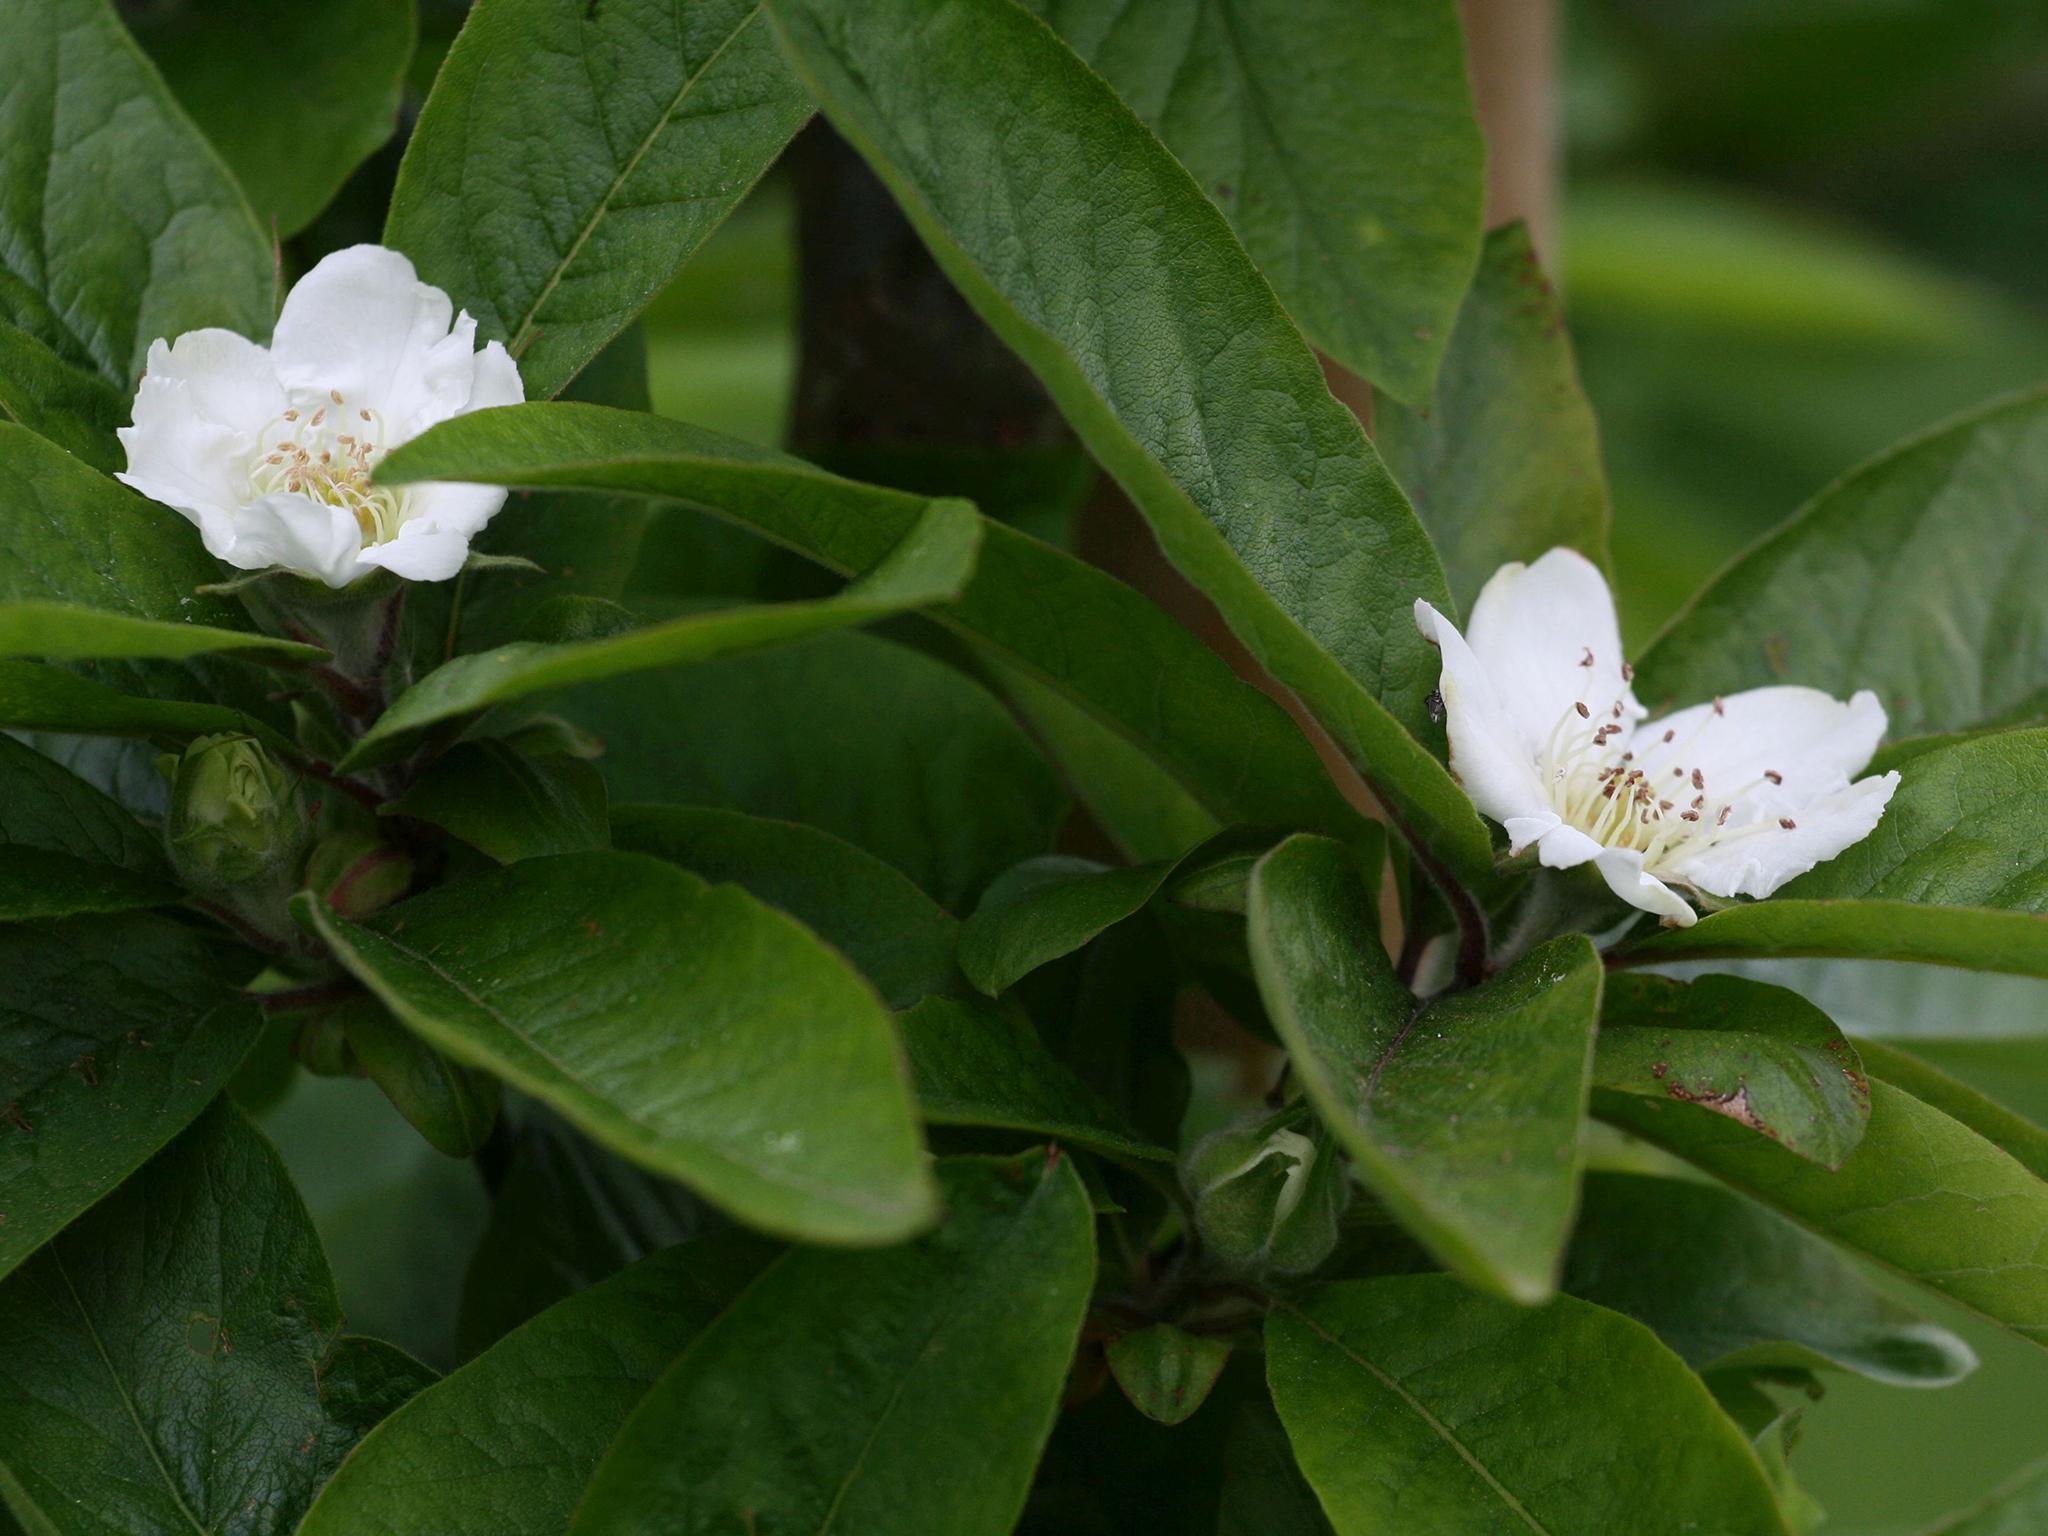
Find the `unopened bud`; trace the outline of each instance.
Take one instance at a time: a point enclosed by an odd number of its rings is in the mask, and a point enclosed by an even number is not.
[[[1339,1237],[1339,1220],[1348,1191],[1337,1153],[1317,1127],[1294,1108],[1269,1117],[1215,1133],[1194,1147],[1185,1160],[1182,1178],[1195,1203],[1195,1226],[1208,1254],[1230,1266],[1250,1270],[1297,1274],[1314,1269],[1333,1251]]]
[[[268,881],[290,881],[304,852],[310,830],[295,773],[276,762],[252,735],[222,734],[195,738],[177,762],[164,834],[171,860],[188,887],[203,893],[218,894]]]
[[[329,834],[316,844],[306,866],[304,884],[341,917],[356,919],[370,915],[406,895],[413,881],[414,867],[409,856],[368,829],[346,828]]]

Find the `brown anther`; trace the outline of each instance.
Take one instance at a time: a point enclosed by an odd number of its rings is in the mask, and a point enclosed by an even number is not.
[[[1610,782],[1602,792],[1603,798],[1612,799],[1614,796],[1619,785],[1618,781],[1616,782]]]
[[[336,405],[341,405],[343,402],[343,397],[339,391],[334,389],[330,389],[329,394],[330,400]]]
[[[1790,818],[1780,818],[1779,824],[1782,829],[1788,830],[1792,830],[1796,828],[1796,822]]]
[[[1713,701],[1712,705],[1713,713],[1717,716],[1721,716],[1725,715],[1724,702],[1718,695]]]
[[[1621,702],[1617,700],[1613,705],[1611,711],[1611,716],[1615,719],[1619,720],[1623,712]]]
[[[1696,790],[1704,791],[1704,778],[1702,770],[1695,768],[1691,775],[1691,783]]]
[[[1587,705],[1583,701],[1575,702],[1574,707],[1581,718],[1590,718],[1590,711]]]
[[[371,412],[367,409],[359,409],[358,415],[361,420],[367,423],[372,420]]]
[[[1705,798],[1704,794],[1700,794],[1691,801],[1691,808],[1696,809],[1701,809],[1705,802]]]
[[[296,451],[297,446],[294,442],[288,441],[280,441],[275,446],[277,452],[291,452]]]
[[[267,456],[265,462],[275,465],[284,463],[284,456],[280,453],[274,453]]]
[[[1675,738],[1675,729],[1667,729],[1663,734],[1661,739],[1663,743],[1668,744],[1672,742]]]
[[[1592,668],[1595,664],[1595,656],[1591,647],[1587,646],[1584,650],[1584,655],[1578,664],[1583,668]]]
[[[1696,811],[1690,810],[1680,813],[1680,819],[1689,822],[1696,822],[1700,820],[1700,814]]]
[[[1635,674],[1635,670],[1632,664],[1625,661],[1622,665],[1621,670],[1622,676],[1625,682],[1632,682]]]
[[[300,413],[295,409],[288,409],[283,415],[283,419],[289,422],[297,422],[300,418]]]
[[[1775,770],[1766,769],[1763,774],[1764,778],[1774,785],[1783,785],[1783,775]]]
[[[1733,806],[1724,805],[1718,813],[1715,824],[1717,827],[1726,825]]]
[[[1668,812],[1674,808],[1674,802],[1670,800],[1666,799],[1658,801],[1658,809],[1662,812]]]
[[[1675,767],[1672,771],[1672,777],[1683,778],[1684,772],[1683,767]]]

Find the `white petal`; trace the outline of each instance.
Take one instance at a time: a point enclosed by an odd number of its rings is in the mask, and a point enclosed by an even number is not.
[[[1552,824],[1547,827],[1533,821],[1518,829],[1512,822],[1508,826],[1517,849],[1532,842],[1538,847],[1540,861],[1545,867],[1561,869],[1574,867],[1598,858],[1604,850],[1602,845],[1581,830],[1563,822],[1554,815],[1547,818]]]
[[[436,581],[449,579],[459,572],[467,557],[470,542],[508,498],[505,488],[451,483],[426,482],[409,487],[406,519],[394,538],[362,551],[363,564],[381,566],[409,580]]]
[[[1470,647],[1515,722],[1520,741],[1532,757],[1540,753],[1558,722],[1578,701],[1586,704],[1592,718],[1588,729],[1610,718],[1615,702],[1623,703],[1623,720],[1632,724],[1643,712],[1625,678],[1617,617],[1611,594],[1599,569],[1576,551],[1556,547],[1531,564],[1506,564],[1489,580],[1473,606],[1467,628]]]
[[[524,402],[524,386],[515,363],[501,343],[492,341],[476,354],[474,378],[469,397],[463,409],[469,411]]]
[[[357,560],[361,545],[361,530],[350,512],[300,495],[272,494],[248,503],[234,514],[232,541],[224,548],[215,548],[209,537],[208,546],[216,556],[240,568],[254,570],[282,566],[319,579],[333,587],[343,587],[364,573]]]
[[[1748,828],[1736,827],[1718,845],[1670,862],[1665,871],[1673,878],[1718,896],[1768,897],[1788,881],[1862,840],[1874,830],[1900,779],[1894,772],[1849,784],[1801,805],[1789,829],[1772,817]]]
[[[1714,802],[1734,798],[1736,822],[1798,812],[1817,797],[1835,793],[1868,763],[1886,729],[1886,714],[1873,692],[1861,691],[1845,703],[1815,688],[1779,686],[1745,691],[1714,703],[1694,706],[1638,728],[1631,745],[1638,763],[1659,780],[1672,768],[1700,769],[1707,794]],[[1784,782],[1772,783],[1766,773],[1776,773]],[[1672,743],[1662,741],[1666,731],[1674,734]]]
[[[1555,826],[1556,818],[1537,772],[1534,753],[1523,745],[1514,723],[1484,669],[1454,625],[1426,601],[1418,600],[1413,611],[1420,632],[1439,647],[1443,663],[1439,687],[1445,711],[1453,769],[1478,810],[1499,823],[1547,818]]]
[[[159,339],[149,348],[146,373],[133,403],[133,425],[117,431],[127,455],[127,470],[117,477],[141,493],[178,510],[200,526],[210,547],[230,536],[223,520],[249,495],[249,466],[258,452],[260,432],[286,408],[267,350],[228,330],[208,329],[184,334],[171,346]]]
[[[288,388],[309,397],[339,391],[348,409],[368,407],[382,413],[393,429],[445,405],[437,419],[454,413],[468,399],[474,377],[473,322],[466,319],[462,335],[450,336],[453,307],[446,293],[419,280],[410,261],[398,252],[376,245],[359,245],[329,254],[301,279],[286,298],[275,329],[272,352],[278,377]],[[394,432],[392,441],[411,434]]]
[[[1596,866],[1614,893],[1630,905],[1655,914],[1676,926],[1689,927],[1697,921],[1697,914],[1684,899],[1659,879],[1645,872],[1641,854],[1634,849],[1605,848],[1598,855]]]

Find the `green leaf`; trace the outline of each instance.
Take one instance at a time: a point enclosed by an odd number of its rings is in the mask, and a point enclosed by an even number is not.
[[[1134,1406],[1147,1417],[1168,1426],[1182,1423],[1204,1404],[1229,1358],[1232,1349],[1228,1337],[1196,1336],[1162,1322],[1110,1339],[1104,1348],[1109,1369]]]
[[[814,827],[708,807],[621,806],[612,813],[612,836],[615,847],[669,860],[713,884],[734,882],[765,903],[786,912],[840,950],[868,977],[891,1008],[906,1009],[928,993],[954,990],[959,981],[952,959],[958,923],[905,875],[872,855]]]
[[[1052,1137],[1116,1157],[1172,1162],[1172,1151],[1147,1140],[1094,1089],[1045,1049],[1018,1012],[983,999],[930,996],[898,1017],[917,1097],[923,1116],[933,1123],[993,1127]]]
[[[585,1485],[625,1418],[686,1344],[743,1291],[761,1263],[753,1244],[709,1242],[672,1247],[545,1311],[472,1362],[408,1401],[367,1436],[317,1497],[295,1536],[356,1536],[370,1529],[432,1531],[438,1536],[560,1536]]]
[[[1642,1324],[1570,1297],[1533,1311],[1470,1293],[1447,1275],[1422,1275],[1340,1283],[1268,1316],[1268,1380],[1297,1457],[1338,1535],[1470,1536],[1478,1532],[1541,1532],[1551,1536],[1697,1536],[1706,1510],[1717,1536],[1785,1536],[1785,1527],[1754,1451],[1696,1378]]]
[[[184,110],[221,154],[243,189],[261,227],[287,237],[307,226],[335,195],[352,171],[390,138],[398,121],[401,91],[416,39],[412,0],[328,0],[317,6],[278,7],[273,0],[210,0],[203,6],[147,6],[134,11],[133,29]],[[279,69],[290,70],[289,88],[280,89]]]
[[[213,325],[265,337],[271,328],[273,293],[271,248],[225,167],[177,106],[106,0],[43,0],[10,6],[0,36],[0,79],[10,83],[0,107],[0,245],[10,253],[0,284],[0,319],[36,340],[67,365],[95,372],[116,388],[132,391],[150,341]]]
[[[1226,1441],[1223,1483],[1218,1511],[1217,1536],[1332,1536],[1332,1530],[1315,1493],[1301,1473],[1285,1431],[1269,1401],[1241,1406]]]
[[[452,1062],[398,1022],[374,999],[359,996],[341,1009],[338,1022],[353,1060],[427,1142],[448,1157],[472,1157],[488,1139],[499,1111],[499,1085],[495,1079]]]
[[[159,844],[123,807],[62,767],[6,735],[0,733],[0,923],[165,904],[179,897]]]
[[[697,1337],[636,1409],[592,1480],[570,1529],[577,1536],[630,1529],[682,1536],[740,1529],[887,1532],[892,1536],[1001,1536],[1016,1524],[1039,1452],[1053,1424],[1095,1271],[1092,1215],[1071,1162],[1034,1152],[1016,1161],[966,1160],[940,1165],[948,1220],[916,1243],[874,1253],[792,1252],[773,1264],[739,1301]]]
[[[1519,1302],[1538,1302],[1552,1292],[1577,1196],[1580,1162],[1577,1147],[1602,985],[1602,965],[1587,938],[1569,934],[1537,949],[1484,986],[1420,1007],[1396,978],[1379,941],[1376,893],[1344,849],[1325,840],[1296,836],[1266,856],[1253,873],[1249,910],[1252,959],[1263,999],[1311,1103],[1352,1157],[1354,1174],[1434,1253],[1472,1283]]]
[[[1489,233],[1433,393],[1415,409],[1384,401],[1374,406],[1375,441],[1444,560],[1453,598],[1467,612],[1485,582],[1508,561],[1532,561],[1553,547],[1572,547],[1606,568],[1609,502],[1594,415],[1581,388],[1561,304],[1537,260],[1527,228],[1517,221]]]
[[[1687,702],[1785,681],[1813,686],[1843,697],[1864,686],[1875,690],[1889,712],[1892,735],[1914,736],[2027,718],[2048,706],[2048,625],[2042,622],[2048,563],[2035,511],[2048,496],[2048,391],[2003,400],[1908,440],[1844,477],[1721,573],[1663,632],[1638,662],[1637,690],[1644,699]]]
[[[1922,1536],[2028,1536],[2048,1522],[2048,1459],[2030,1465],[1972,1507],[1943,1519],[1924,1532]]]
[[[497,704],[636,671],[670,667],[778,644],[955,597],[972,572],[982,523],[964,503],[935,502],[894,549],[836,598],[738,607],[689,616],[598,639],[564,643],[518,642],[448,661],[400,696],[344,758],[343,768],[374,766],[405,755],[429,726]]]
[[[28,662],[0,660],[0,726],[40,731],[117,736],[192,736],[221,732],[257,734],[273,745],[285,744],[277,732],[237,710],[220,705],[135,696],[58,667]]]
[[[1569,1293],[1629,1315],[1649,1326],[1696,1371],[1847,1369],[1881,1382],[1907,1386],[1948,1386],[1974,1370],[1977,1357],[1959,1337],[1891,1299],[1830,1246],[1748,1200],[1705,1184],[1631,1174],[1603,1173],[1588,1176],[1562,1285]]]
[[[1203,192],[1103,80],[1010,0],[768,0],[778,33],[832,122],[873,165],[954,283],[1040,377],[1092,453],[1127,489],[1171,558],[1216,605],[1257,659],[1302,699],[1391,801],[1461,870],[1490,867],[1488,838],[1463,792],[1417,739],[1438,666],[1411,620],[1414,599],[1450,600],[1434,550],[1352,414],[1330,396],[1316,360]]]
[[[9,419],[56,444],[95,470],[109,475],[125,466],[125,456],[115,432],[129,420],[130,404],[126,396],[97,372],[62,359],[43,342],[11,326],[0,323],[0,418]]]
[[[1868,1071],[1976,1132],[2041,1179],[2048,1180],[2048,1131],[1904,1050],[1869,1040],[1858,1043]]]
[[[0,656],[63,660],[104,659],[182,659],[219,652],[236,652],[277,664],[325,662],[329,654],[317,646],[282,640],[256,632],[142,618],[63,603],[0,600]]]
[[[1049,848],[1066,809],[1061,787],[1028,738],[986,689],[928,655],[861,633],[837,633],[780,649],[584,688],[563,703],[563,711],[606,743],[602,766],[614,801],[656,801],[715,806],[812,825],[889,862],[949,910],[961,910],[1001,870]]]
[[[157,915],[127,915],[0,927],[0,1080],[6,1124],[0,1140],[0,1274],[5,1274],[130,1174],[191,1121],[226,1082],[261,1030],[261,1013],[238,989],[252,968],[246,953],[213,941],[202,931]]]
[[[461,742],[430,764],[399,798],[381,808],[382,813],[408,816],[437,825],[499,863],[512,863],[522,858],[603,848],[609,844],[606,793],[602,773],[589,762],[558,754],[530,758],[500,741]]]
[[[431,1372],[386,1344],[347,1337],[334,1281],[309,1218],[274,1149],[233,1109],[220,1104],[0,1288],[0,1484],[29,1529],[52,1536],[97,1536],[116,1531],[196,1531],[245,1536],[291,1529],[317,1489],[366,1428],[431,1378]]]
[[[2048,1272],[2038,1259],[2048,1241],[2048,1184],[1959,1121],[1881,1080],[1871,1083],[1871,1115],[1863,1138],[1837,1171],[1823,1169],[1724,1117],[1698,1114],[1672,1101],[1603,1093],[1593,1105],[1598,1116],[1687,1160],[1841,1246],[1857,1251],[2021,1336],[2048,1347]]]
[[[1838,1168],[1862,1138],[1870,1115],[1870,1089],[1856,1050],[1821,1010],[1789,989],[1731,976],[1709,975],[1688,983],[1657,977],[1617,975],[1607,985],[1594,1064],[1595,1095],[1623,1094],[1674,1102],[1686,1114],[1717,1114],[1827,1168]]]
[[[1360,825],[1299,729],[1276,702],[1235,676],[1223,660],[1154,604],[1105,573],[1004,526],[987,523],[975,575],[954,603],[932,610],[930,617],[1060,696],[1145,753],[1221,822],[1312,828],[1342,836]],[[378,467],[383,481],[459,480],[664,497],[711,510],[844,575],[869,568],[913,525],[928,503],[914,495],[840,479],[793,459],[657,417],[561,404],[536,404],[456,418],[404,446]]]
[[[552,0],[481,0],[446,57],[400,168],[384,238],[479,321],[479,335],[506,341],[533,397],[553,396],[646,305],[739,202],[811,113],[752,0],[709,0],[680,11],[660,0],[606,0],[599,6],[564,6]]]
[[[1212,0],[1167,6],[1132,6],[1095,0],[1027,0],[1149,123],[1228,218],[1247,250],[1316,347],[1404,400],[1426,398],[1478,251],[1484,193],[1484,148],[1473,110],[1457,7],[1445,0]]]
[[[2039,855],[2048,834],[2048,729],[1981,735],[1913,757],[1900,768],[1901,781],[1874,833],[1786,886],[1776,898],[1711,915],[1689,929],[1668,930],[1632,947],[1631,956],[1657,960],[1747,954],[1811,954],[1933,961],[1973,968],[2048,975],[2048,866]]]
[[[1065,855],[1048,855],[1019,864],[989,886],[972,916],[960,927],[959,958],[962,970],[977,989],[993,998],[1037,968],[1079,948],[1101,932],[1141,910],[1158,891],[1175,866],[1158,862],[1111,869],[1093,861]]]
[[[417,896],[360,925],[342,920],[302,894],[293,909],[400,1020],[439,1048],[547,1101],[591,1135],[651,1169],[678,1179],[743,1220],[774,1233],[820,1242],[888,1242],[925,1226],[933,1212],[911,1105],[887,1013],[862,980],[801,927],[733,887],[712,888],[676,867],[637,854],[583,853],[528,860]]]

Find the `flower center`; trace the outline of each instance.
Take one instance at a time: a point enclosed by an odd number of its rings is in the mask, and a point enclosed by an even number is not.
[[[1555,809],[1562,818],[1604,846],[1639,851],[1646,869],[1765,831],[1795,828],[1791,818],[1755,818],[1748,812],[1732,825],[1744,798],[1766,784],[1782,784],[1783,776],[1770,768],[1742,785],[1711,783],[1703,769],[1687,757],[1700,734],[1724,712],[1720,701],[1682,741],[1673,727],[1656,734],[1635,731],[1623,699],[1612,700],[1603,710],[1579,700],[1564,711],[1546,742],[1537,766]]]
[[[365,406],[350,407],[338,390],[329,390],[327,401],[309,410],[291,408],[265,426],[259,440],[259,458],[252,472],[252,487],[257,495],[286,494],[303,496],[324,505],[343,508],[354,516],[366,546],[382,543],[395,536],[404,517],[403,491],[372,485],[371,470],[390,448],[386,423],[378,411]]]

